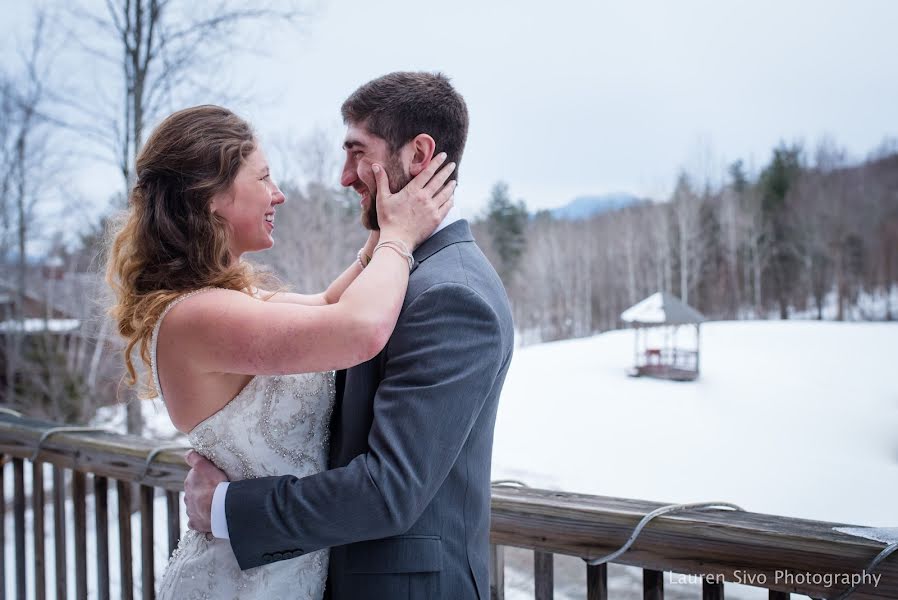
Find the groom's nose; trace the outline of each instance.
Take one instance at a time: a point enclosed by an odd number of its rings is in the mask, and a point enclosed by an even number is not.
[[[342,170],[340,182],[343,187],[351,187],[358,179],[357,168],[347,160],[344,164],[343,170]]]

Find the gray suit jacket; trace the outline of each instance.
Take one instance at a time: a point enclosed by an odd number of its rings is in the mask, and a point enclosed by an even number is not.
[[[237,481],[229,486],[225,506],[232,547],[242,569],[332,547],[328,593],[333,600],[442,599],[489,599],[488,564],[491,453],[498,399],[513,352],[513,326],[508,300],[501,281],[475,243],[466,221],[459,221],[436,233],[414,252],[416,263],[396,329],[386,348],[375,359],[338,374],[337,397],[331,428],[331,470],[301,479],[289,476]]]

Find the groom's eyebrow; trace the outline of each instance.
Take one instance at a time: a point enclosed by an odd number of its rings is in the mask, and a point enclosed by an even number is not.
[[[362,142],[354,139],[347,139],[342,146],[344,150],[350,150],[356,147],[363,147],[366,145]]]

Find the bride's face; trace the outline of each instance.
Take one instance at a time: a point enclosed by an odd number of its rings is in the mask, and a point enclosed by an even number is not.
[[[227,192],[213,198],[211,208],[213,212],[225,218],[231,226],[231,254],[235,259],[240,257],[243,253],[263,250],[273,246],[274,218],[277,206],[285,201],[285,197],[271,177],[268,163],[264,153],[257,145],[256,149],[246,157],[231,187]]]

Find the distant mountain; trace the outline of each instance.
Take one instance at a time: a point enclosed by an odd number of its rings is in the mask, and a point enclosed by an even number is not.
[[[635,196],[624,193],[615,193],[595,196],[579,196],[564,206],[550,210],[550,214],[557,219],[575,220],[588,218],[599,214],[616,210],[642,202]]]

